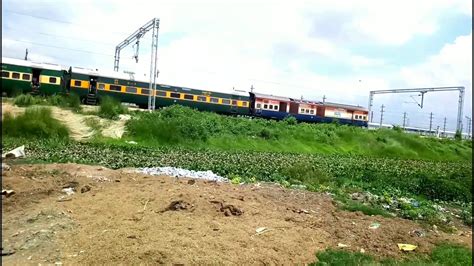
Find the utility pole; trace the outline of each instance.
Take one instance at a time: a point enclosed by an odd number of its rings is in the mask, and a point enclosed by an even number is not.
[[[372,124],[373,120],[373,111],[371,111],[370,114],[370,121]]]
[[[25,60],[28,60],[28,49],[26,49],[25,56]]]
[[[403,129],[405,129],[406,125],[406,112],[404,112],[403,121]]]
[[[323,103],[325,103],[326,98],[324,94],[323,97]]]
[[[446,123],[447,119],[445,116],[443,126],[443,136],[446,137]]]
[[[469,139],[471,136],[471,125],[472,119],[469,117],[467,116],[465,117],[467,121],[467,132]]]
[[[382,128],[383,117],[384,109],[385,106],[383,104],[381,105],[381,109],[380,124],[380,128]]]
[[[430,121],[429,132],[431,135],[432,125],[433,113],[431,111],[430,116]]]

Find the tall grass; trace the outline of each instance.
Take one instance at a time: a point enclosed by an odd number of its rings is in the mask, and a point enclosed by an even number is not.
[[[44,103],[44,99],[43,99],[40,97],[36,97],[29,94],[20,94],[15,97],[13,101],[14,104],[21,107],[25,107],[39,104]]]
[[[3,136],[12,137],[41,138],[47,138],[66,139],[69,135],[68,129],[57,120],[52,117],[51,110],[45,107],[28,107],[25,111],[25,113],[15,117],[9,113],[5,113],[2,123],[2,132]]]
[[[440,140],[432,138],[422,138],[416,135],[408,134],[394,130],[378,130],[370,131],[362,128],[333,124],[320,124],[296,123],[291,118],[283,121],[275,121],[253,118],[224,116],[213,113],[199,112],[183,106],[173,106],[151,113],[141,113],[127,124],[128,137],[139,140],[149,145],[176,144],[190,147],[205,148],[212,148],[222,150],[245,150],[302,153],[337,154],[355,154],[381,157],[441,160],[472,160],[472,142],[465,142],[450,140]]]
[[[128,111],[127,107],[122,105],[121,102],[114,98],[109,96],[105,96],[100,99],[100,105],[98,113],[99,116],[104,118],[113,119],[117,119],[120,114],[124,114],[128,112]]]
[[[62,94],[58,94],[47,98],[47,102],[51,105],[65,108],[69,108],[75,111],[79,111],[81,110],[81,106],[80,97],[76,94],[72,94],[72,93],[68,95]]]

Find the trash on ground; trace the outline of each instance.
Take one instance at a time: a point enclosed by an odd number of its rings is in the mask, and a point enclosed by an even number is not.
[[[4,196],[8,197],[12,195],[16,193],[15,192],[14,190],[8,190],[2,189],[2,195],[6,195]]]
[[[374,230],[379,228],[380,227],[380,223],[375,222],[373,223],[369,226],[369,229],[373,229]]]
[[[18,158],[25,157],[26,155],[24,150],[25,146],[23,145],[21,146],[16,148],[4,154],[2,154],[2,158],[9,158],[7,159],[14,158]]]
[[[271,229],[269,229],[266,227],[258,227],[256,230],[256,235],[259,235],[264,233],[270,230]]]
[[[360,253],[365,253],[365,249],[361,248],[360,251]]]
[[[164,175],[176,177],[178,178],[183,177],[213,181],[218,182],[229,182],[228,179],[215,174],[211,171],[196,171],[179,168],[171,167],[153,167],[149,168],[138,168],[137,172],[146,174],[151,175]]]
[[[339,243],[336,245],[341,248],[348,247],[350,246],[345,244]]]
[[[213,200],[209,202],[217,205],[218,211],[223,212],[225,216],[229,216],[233,215],[234,216],[239,216],[243,214],[243,210],[233,205],[224,205],[224,203],[220,201]]]
[[[131,144],[139,144],[137,142],[133,141],[126,141],[126,143]]]
[[[67,187],[69,188],[65,188],[61,190],[64,192],[69,196],[75,193],[74,190],[75,189],[71,187]]]
[[[408,244],[397,244],[400,250],[405,251],[412,251],[416,249],[417,247],[416,245]]]
[[[2,163],[2,172],[5,171],[10,171],[11,169],[11,168],[8,164],[4,163]]]
[[[162,212],[171,211],[190,210],[192,211],[194,209],[194,205],[187,202],[183,200],[175,200],[177,201],[173,201],[168,205],[169,206],[162,211]]]

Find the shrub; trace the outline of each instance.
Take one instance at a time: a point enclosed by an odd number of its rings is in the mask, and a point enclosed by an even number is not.
[[[52,105],[61,107],[70,108],[78,112],[81,108],[80,103],[81,105],[80,98],[77,94],[70,93],[72,94],[66,95],[62,94],[54,95],[48,98],[48,103]]]
[[[14,98],[14,104],[21,107],[25,107],[41,103],[42,101],[42,99],[38,97],[35,97],[30,94],[20,94]]]
[[[123,106],[120,101],[112,97],[109,96],[105,96],[100,99],[100,105],[98,115],[101,117],[111,119],[116,119],[120,114],[124,114],[128,112],[127,107]]]
[[[26,109],[24,114],[14,117],[9,113],[5,113],[2,123],[2,132],[3,136],[20,137],[55,138],[68,138],[69,134],[68,129],[57,120],[52,117],[50,109],[45,107],[30,107]]]
[[[288,115],[290,116],[288,116],[283,119],[283,123],[284,122],[289,125],[296,125],[297,123],[297,119],[295,117]]]
[[[281,170],[281,173],[287,178],[290,183],[299,184],[303,184],[307,185],[309,189],[315,190],[319,189],[321,185],[327,185],[335,180],[325,171],[320,169],[313,165],[308,162],[298,162],[293,165],[285,168]]]

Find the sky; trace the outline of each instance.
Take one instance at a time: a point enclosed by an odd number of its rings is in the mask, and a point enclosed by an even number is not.
[[[376,0],[340,1],[314,0],[310,1],[248,0],[136,0],[132,1],[112,0],[25,0],[21,1],[3,0],[2,5],[2,56],[24,59],[25,49],[29,50],[29,60],[113,71],[115,46],[154,17],[160,19],[158,50],[158,83],[213,91],[230,92],[234,89],[249,91],[252,85],[256,92],[320,101],[325,96],[327,101],[367,106],[369,90],[451,86],[464,86],[466,90],[463,116],[472,116],[472,0],[413,0],[383,1]],[[447,122],[446,130],[455,130],[458,98],[457,92],[425,93],[423,110],[416,105],[422,99],[416,94],[375,95],[373,121],[380,122],[380,105],[384,105],[383,123],[401,124],[406,111],[408,125],[429,128],[431,112],[433,113],[432,128],[443,127],[444,117]],[[146,78],[150,65],[151,32],[141,39],[138,64],[133,58],[135,48],[130,45],[121,51],[120,71],[132,71],[137,76]]]

